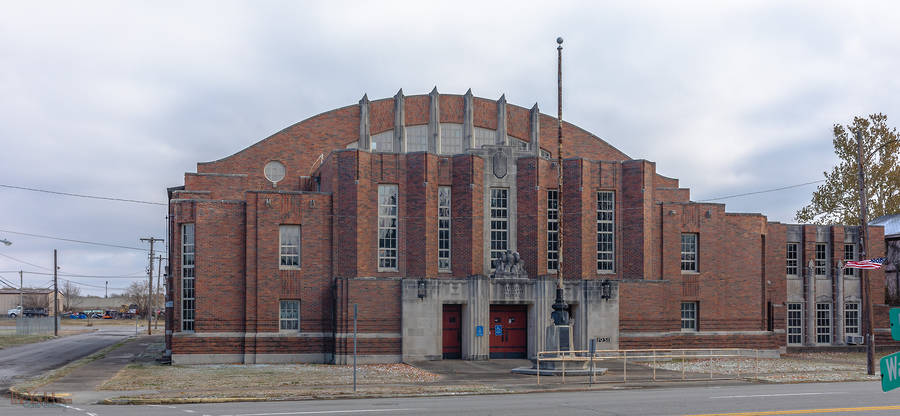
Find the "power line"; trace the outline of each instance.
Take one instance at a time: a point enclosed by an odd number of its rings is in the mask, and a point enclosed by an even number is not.
[[[825,182],[825,180],[819,180],[815,181],[809,182],[799,184],[770,189],[739,194],[725,196],[714,198],[699,200],[696,202],[706,202],[719,200],[732,198],[736,197],[752,195],[771,192],[795,188],[814,184],[818,183]]]
[[[2,253],[0,253],[0,256],[5,257],[18,262],[43,269],[52,271],[52,269],[38,265],[19,259],[16,258]]]
[[[142,248],[134,247],[112,244],[95,242],[57,237],[26,233],[7,230],[0,230],[0,232],[5,232],[13,234],[21,235],[39,238],[43,238],[77,243],[101,246],[134,250],[147,252],[149,250]]]
[[[126,275],[91,275],[73,274],[59,273],[56,275],[61,276],[83,278],[89,278],[108,279],[112,278],[133,279],[142,279],[144,276]],[[30,274],[44,276],[51,276],[54,274],[50,272],[24,271],[21,271],[25,274]],[[0,271],[0,273],[17,273],[19,270],[3,270],[5,271]]]
[[[0,187],[23,190],[53,194],[76,197],[92,199],[108,200],[112,201],[127,202],[151,205],[157,205],[166,206],[166,203],[138,200],[122,198],[97,196],[71,193],[47,190],[9,185],[4,184],[0,184]]]

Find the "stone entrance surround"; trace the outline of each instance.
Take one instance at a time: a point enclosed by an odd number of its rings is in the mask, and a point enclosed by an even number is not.
[[[424,297],[419,297],[419,279],[404,279],[402,286],[402,361],[440,360],[442,356],[442,304],[462,304],[462,360],[488,360],[490,336],[488,331],[490,306],[494,304],[528,304],[527,357],[534,358],[544,345],[545,328],[551,324],[550,315],[555,295],[557,280],[546,276],[535,279],[494,279],[483,276],[472,276],[466,279],[425,279]],[[581,280],[565,282],[565,296],[572,308],[575,327],[575,349],[587,348],[589,338],[598,338],[605,341],[598,344],[599,349],[617,349],[619,320],[618,283],[610,280],[610,299],[602,299],[603,280]],[[476,336],[476,328],[479,324],[485,328],[483,336]]]

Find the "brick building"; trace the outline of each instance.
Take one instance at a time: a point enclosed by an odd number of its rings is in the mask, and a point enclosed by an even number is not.
[[[174,299],[167,344],[175,363],[347,362],[352,353],[353,305],[358,304],[358,349],[362,363],[451,358],[533,357],[544,344],[544,328],[549,324],[559,258],[565,262],[565,298],[572,306],[575,348],[585,348],[589,339],[597,338],[602,348],[691,347],[745,347],[774,349],[792,345],[839,345],[861,332],[860,281],[857,275],[836,268],[837,260],[856,258],[857,227],[774,224],[760,214],[727,213],[723,204],[693,202],[678,180],[657,173],[655,162],[629,157],[598,137],[574,125],[563,122],[564,191],[558,192],[556,165],[556,119],[532,109],[472,96],[439,94],[436,89],[429,94],[361,101],[299,122],[231,156],[197,165],[197,173],[185,173],[184,185],[169,189],[170,299]],[[879,338],[888,337],[883,272],[870,272]],[[883,255],[883,228],[871,227],[870,253]],[[559,197],[563,203],[563,254],[558,253]]]

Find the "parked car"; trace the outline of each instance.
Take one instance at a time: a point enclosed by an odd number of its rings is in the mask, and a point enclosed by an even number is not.
[[[32,317],[35,316],[48,316],[46,309],[42,308],[27,308],[23,310],[22,306],[18,306],[15,308],[9,309],[7,313],[10,318],[15,318],[18,316]]]
[[[93,319],[102,319],[103,315],[99,313],[94,313],[89,316]]]
[[[83,313],[74,313],[70,315],[71,320],[72,319],[87,319],[87,315]]]

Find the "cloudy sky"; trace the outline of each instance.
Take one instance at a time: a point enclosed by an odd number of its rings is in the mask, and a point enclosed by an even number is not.
[[[441,93],[463,94],[470,87],[477,96],[496,98],[505,93],[510,103],[530,108],[536,101],[544,113],[556,114],[556,36],[564,36],[564,118],[603,138],[632,157],[657,161],[657,170],[691,188],[694,201],[820,180],[836,161],[831,148],[831,125],[850,122],[855,115],[884,112],[893,126],[900,125],[900,29],[897,2],[617,2],[272,2],[96,2],[6,2],[0,15],[0,185],[164,203],[166,187],[182,185],[184,172],[195,171],[196,163],[228,156],[294,123],[324,111],[356,103],[365,92],[372,99],[390,97],[401,87],[406,94],[428,93],[435,85]],[[105,281],[114,293],[145,273],[148,252],[139,237],[165,237],[165,206],[71,197],[0,187],[0,237],[14,243],[0,248],[0,277],[18,285],[18,269],[26,270],[25,286],[48,286],[53,249],[59,249],[60,272],[90,293],[102,294]],[[774,221],[791,222],[795,211],[808,202],[815,185],[724,200],[730,212],[761,212]],[[117,248],[32,237],[15,232],[131,247]]]

